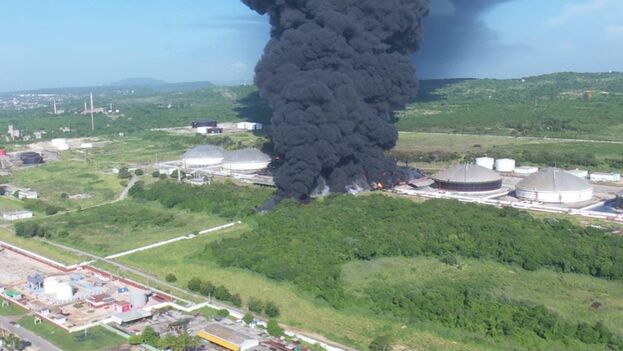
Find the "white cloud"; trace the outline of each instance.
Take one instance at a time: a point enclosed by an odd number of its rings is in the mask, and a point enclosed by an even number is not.
[[[547,24],[552,27],[560,27],[574,22],[580,19],[594,18],[599,17],[608,20],[620,19],[623,15],[623,1],[619,0],[585,0],[581,2],[567,2],[564,6],[561,14],[548,20]]]

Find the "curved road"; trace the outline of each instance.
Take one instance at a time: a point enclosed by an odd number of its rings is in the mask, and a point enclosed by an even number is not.
[[[17,325],[11,324],[12,320],[6,317],[0,316],[0,328],[4,329],[8,331],[13,334],[17,335],[20,339],[28,341],[35,347],[41,350],[46,351],[64,351],[49,342],[41,337],[26,329]]]

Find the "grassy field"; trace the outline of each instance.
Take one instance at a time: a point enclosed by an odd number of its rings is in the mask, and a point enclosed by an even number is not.
[[[85,333],[83,332],[71,334],[51,324],[47,323],[35,324],[33,317],[29,316],[18,321],[18,324],[44,338],[63,350],[80,351],[93,351],[98,350],[113,349],[126,343],[126,340],[102,327],[95,327],[90,329]]]
[[[11,197],[5,196],[0,196],[0,214],[7,212],[15,211],[24,209],[24,203],[21,201],[17,199]],[[6,221],[0,217],[0,221],[1,221],[8,222]]]
[[[407,132],[401,132],[399,141],[395,149],[398,153],[416,153],[420,155],[440,155],[441,161],[425,162],[413,162],[413,164],[424,168],[439,167],[452,163],[463,161],[470,161],[474,157],[486,155],[497,158],[513,158],[520,164],[527,164],[541,166],[555,166],[567,168],[580,168],[598,171],[612,170],[620,172],[623,167],[623,144],[619,144],[603,142],[591,142],[569,141],[546,138],[520,137],[485,135],[451,134]],[[442,159],[444,155],[449,159]]]
[[[98,255],[108,255],[136,248],[161,241],[185,235],[208,228],[225,223],[222,219],[175,209],[166,209],[155,203],[140,203],[130,200],[117,203],[96,207],[89,209],[48,218],[38,221],[46,230],[46,235],[48,239]]]
[[[0,305],[0,316],[18,316],[22,315],[26,313],[26,311],[18,306],[12,303],[10,303],[6,306],[4,306]]]
[[[223,237],[234,237],[243,232],[243,228],[220,233],[216,236],[203,237],[187,242],[182,242],[121,258],[121,262],[155,274],[162,278],[168,273],[174,272],[178,279],[177,285],[183,288],[191,277],[200,277],[224,285],[234,293],[239,293],[246,302],[251,296],[277,301],[282,313],[280,320],[287,324],[320,333],[330,338],[364,349],[372,337],[383,331],[396,335],[399,341],[407,350],[508,350],[508,344],[456,330],[451,330],[426,323],[420,323],[406,326],[390,317],[377,316],[355,306],[335,309],[303,292],[289,283],[277,282],[246,270],[220,267],[210,260],[198,259],[204,245]],[[587,320],[592,321],[603,320],[616,331],[623,323],[623,283],[575,275],[565,275],[543,270],[534,272],[512,269],[505,265],[484,261],[462,260],[461,269],[450,267],[434,259],[420,258],[413,259],[390,258],[374,261],[350,263],[344,267],[343,280],[348,291],[357,294],[370,283],[383,284],[402,282],[425,285],[438,279],[447,280],[470,279],[489,284],[495,296],[505,296],[522,301],[539,302],[573,321]],[[595,301],[599,301],[604,305],[596,311],[588,307]],[[542,345],[536,345],[534,350],[544,350]],[[514,350],[529,350],[517,346]]]
[[[613,140],[622,140],[623,117],[623,74],[618,73],[588,74],[566,73],[553,74],[523,79],[498,80],[492,79],[468,80],[439,80],[423,81],[417,101],[399,114],[398,128],[403,131],[419,131],[482,134],[542,136],[572,138],[593,138]]]
[[[6,228],[0,228],[0,240],[8,243],[44,256],[60,263],[68,265],[80,263],[88,260],[88,258],[77,255],[58,248],[36,239],[29,239],[16,236],[13,230]]]
[[[62,161],[42,165],[35,168],[24,169],[14,173],[14,182],[19,186],[31,188],[39,192],[41,200],[51,204],[71,209],[80,207],[84,208],[112,200],[120,193],[123,188],[118,178],[110,170],[99,168],[95,165],[91,165],[83,160],[76,160],[67,155]],[[93,196],[91,199],[76,200],[64,199],[60,196],[64,193],[68,195],[81,194],[89,194]]]

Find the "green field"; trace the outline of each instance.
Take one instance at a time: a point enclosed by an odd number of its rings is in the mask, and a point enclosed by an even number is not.
[[[99,326],[90,329],[86,332],[82,332],[70,334],[62,329],[48,323],[34,324],[34,318],[29,316],[18,321],[18,324],[44,338],[63,350],[80,351],[89,351],[113,349],[126,343],[125,339]]]
[[[0,214],[7,212],[13,211],[20,210],[24,209],[24,203],[21,201],[17,199],[11,197],[5,196],[0,196]]]
[[[89,258],[77,255],[58,248],[37,239],[20,237],[15,235],[14,231],[8,228],[0,228],[0,240],[19,247],[39,254],[56,261],[62,264],[69,265],[80,263],[88,260]]]
[[[140,203],[130,200],[56,216],[37,221],[46,231],[46,238],[96,255],[108,255],[117,253],[188,234],[225,223],[223,219],[212,216],[194,214],[183,210],[167,209],[155,203]]]
[[[564,168],[581,168],[596,171],[602,171],[611,170],[620,172],[623,168],[623,144],[600,142],[591,142],[569,141],[547,138],[522,137],[483,135],[453,134],[401,132],[397,146],[390,154],[400,161],[425,168],[440,167],[449,164],[463,161],[470,162],[476,157],[487,156],[498,158],[513,158],[521,165],[554,166]]]
[[[558,73],[547,75],[527,78],[523,81],[518,79],[504,80],[489,79],[471,80],[441,80],[423,81],[417,101],[399,114],[398,129],[404,131],[419,131],[482,134],[542,136],[565,138],[593,138],[613,140],[622,140],[621,135],[623,128],[623,73],[578,74],[574,73]]]
[[[12,303],[10,303],[6,306],[4,306],[0,305],[0,316],[18,316],[22,315],[26,313],[26,311],[20,307]]]

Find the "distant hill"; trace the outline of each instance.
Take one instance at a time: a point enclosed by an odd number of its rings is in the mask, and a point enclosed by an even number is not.
[[[574,73],[567,72],[515,79],[474,79],[422,80],[418,99],[400,114],[397,126],[399,130],[480,134],[519,135],[573,138],[622,139],[623,131],[623,73],[618,72],[602,73]]]

